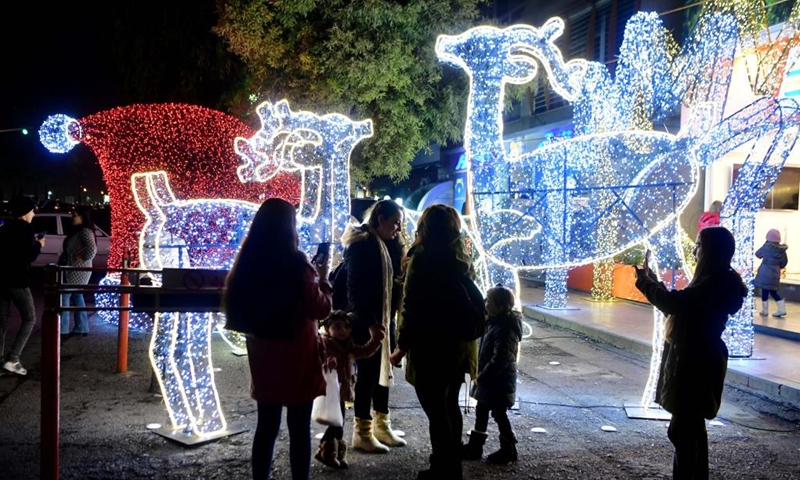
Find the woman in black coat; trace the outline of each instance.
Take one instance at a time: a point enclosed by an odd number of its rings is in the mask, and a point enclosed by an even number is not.
[[[396,278],[399,273],[394,266],[399,264],[404,251],[401,232],[404,220],[404,212],[398,204],[390,200],[382,200],[373,205],[368,214],[367,220],[363,225],[346,229],[342,239],[346,272],[347,310],[355,314],[355,319],[352,325],[352,338],[358,344],[365,344],[380,328],[389,333],[376,353],[370,357],[356,360],[358,374],[355,386],[354,411],[355,422],[351,447],[366,453],[387,453],[390,447],[405,446],[406,442],[392,431],[388,404],[389,388],[392,381],[391,365],[389,361],[391,332],[398,299],[392,297],[401,293],[397,286]]]
[[[668,435],[675,448],[673,460],[673,479],[708,479],[708,445],[705,419],[713,419],[718,412],[727,368],[728,351],[721,337],[729,316],[739,310],[748,291],[738,273],[733,270],[730,265],[735,249],[735,242],[732,234],[725,228],[717,226],[704,228],[698,235],[695,251],[697,265],[693,279],[684,290],[667,290],[648,266],[649,251],[642,268],[637,268],[636,286],[654,306],[667,315],[664,349],[655,401],[672,414]]]

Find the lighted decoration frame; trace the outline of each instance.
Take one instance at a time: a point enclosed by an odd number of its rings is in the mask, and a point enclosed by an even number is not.
[[[521,269],[549,269],[545,306],[555,309],[566,305],[566,271],[570,267],[609,258],[642,242],[655,251],[655,262],[674,271],[685,266],[678,218],[697,189],[698,170],[751,139],[766,148],[757,148],[750,161],[757,185],[741,184],[732,190],[732,198],[751,197],[762,202],[780,167],[776,157],[785,159],[796,138],[796,105],[773,99],[761,100],[761,107],[747,108],[721,120],[736,42],[736,25],[731,17],[716,15],[704,18],[679,57],[668,56],[665,32],[656,14],[639,12],[628,23],[614,82],[603,65],[577,60],[565,63],[554,41],[563,31],[563,22],[555,17],[540,29],[520,24],[506,28],[478,27],[456,36],[439,36],[435,50],[440,60],[465,70],[471,79],[465,138],[469,190],[477,243],[487,260],[488,284],[518,285],[517,274]],[[576,104],[576,137],[544,146],[530,154],[513,157],[505,152],[502,141],[504,84],[528,82],[537,74],[537,60],[544,64],[555,92]],[[742,315],[732,318],[726,332],[732,355],[750,355],[753,338],[729,333],[752,329],[752,302],[748,302]],[[643,407],[652,403],[663,342],[663,316],[654,308],[655,319],[651,371],[642,399]],[[652,122],[678,109],[683,102],[693,107],[689,124],[676,135],[653,130]],[[752,243],[741,240],[742,228],[732,228],[742,251],[748,248],[752,259]]]
[[[221,112],[194,105],[178,104],[136,104],[99,112],[77,119],[60,114],[48,117],[39,130],[40,140],[47,149],[56,153],[66,153],[80,143],[90,148],[98,160],[110,198],[112,236],[108,267],[121,268],[123,255],[128,252],[132,268],[140,264],[138,247],[140,234],[147,218],[137,205],[131,189],[131,178],[135,173],[165,171],[175,191],[181,199],[229,198],[259,204],[269,197],[279,197],[296,204],[300,196],[300,181],[293,173],[280,173],[266,182],[241,183],[236,173],[242,162],[234,149],[235,138],[254,136],[255,130],[238,119]],[[131,314],[130,328],[149,329],[152,325],[151,315]],[[117,295],[97,295],[95,305],[117,305]],[[116,322],[117,312],[101,311],[100,315],[105,321]],[[101,280],[105,284],[119,284],[119,277],[112,275]]]
[[[240,160],[231,176],[242,184],[255,184],[253,190],[288,175],[299,176],[301,185],[298,219],[302,248],[310,252],[319,242],[336,240],[349,220],[349,157],[356,144],[373,133],[371,120],[355,122],[339,114],[319,115],[308,112],[292,112],[285,100],[273,105],[267,101],[257,108],[263,128],[248,137],[237,136],[231,143]],[[260,203],[243,198],[203,198],[179,199],[170,185],[171,174],[163,169],[131,174],[129,186],[136,206],[145,219],[138,235],[138,255],[141,266],[148,269],[177,268],[230,268]],[[215,384],[209,344],[213,327],[220,324],[221,315],[204,313],[156,313],[150,351],[151,362],[162,390],[173,429],[204,440],[218,436],[227,428]],[[64,117],[52,117],[42,129],[42,142],[57,148],[57,141],[71,140],[82,124]],[[227,338],[232,333],[220,331],[229,343],[237,343]],[[231,179],[217,179],[211,181],[225,183]]]

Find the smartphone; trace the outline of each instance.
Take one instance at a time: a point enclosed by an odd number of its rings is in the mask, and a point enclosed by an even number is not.
[[[36,233],[36,237],[37,239],[41,239],[45,237],[46,236],[46,232],[43,231],[41,232]]]
[[[331,243],[327,242],[323,242],[318,244],[318,248],[313,258],[314,264],[320,264],[323,260],[329,256]]]

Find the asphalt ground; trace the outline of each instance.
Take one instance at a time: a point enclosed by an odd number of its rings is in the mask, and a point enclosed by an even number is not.
[[[667,421],[628,418],[624,406],[639,403],[648,373],[648,359],[557,327],[530,321],[532,335],[523,341],[519,366],[518,407],[509,414],[519,440],[519,462],[505,466],[494,466],[481,462],[464,462],[465,479],[523,478],[530,479],[671,479],[672,447],[666,436]],[[212,354],[223,410],[229,422],[246,431],[190,448],[146,429],[148,423],[170,425],[161,396],[150,392],[151,371],[147,354],[150,333],[131,331],[128,374],[116,374],[117,328],[91,317],[92,333],[86,337],[74,337],[62,343],[61,384],[61,479],[161,478],[166,479],[250,479],[251,444],[256,418],[255,403],[248,397],[249,377],[246,357],[236,356],[217,333],[212,340]],[[800,477],[800,411],[728,385],[717,422],[709,424],[711,479],[796,479]],[[21,359],[30,372],[27,377],[0,376],[0,479],[39,479],[40,413],[40,331],[38,325]],[[416,472],[426,468],[430,452],[426,420],[413,390],[396,369],[397,382],[390,392],[390,404],[394,427],[404,431],[409,445],[383,455],[349,454],[350,470],[331,470],[312,460],[311,478],[382,480],[415,478]],[[276,449],[272,479],[289,479],[288,434],[283,425]],[[485,454],[499,448],[496,427],[491,420]],[[344,437],[349,441],[352,431],[352,411],[348,411]],[[475,418],[471,408],[465,415],[465,437]],[[321,433],[325,427],[312,425],[313,433]],[[11,334],[19,322],[12,317]]]

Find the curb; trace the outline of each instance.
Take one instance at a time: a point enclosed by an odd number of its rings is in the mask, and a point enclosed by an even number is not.
[[[736,369],[736,363],[754,361],[749,359],[729,359],[726,380],[726,384],[748,388],[772,400],[789,405],[794,408],[800,409],[800,384],[774,375],[765,374],[756,376]],[[526,318],[562,328],[575,332],[597,341],[609,344],[613,346],[637,354],[648,360],[652,353],[651,344],[634,338],[600,329],[563,318],[555,314],[528,306],[523,306],[523,313]]]

